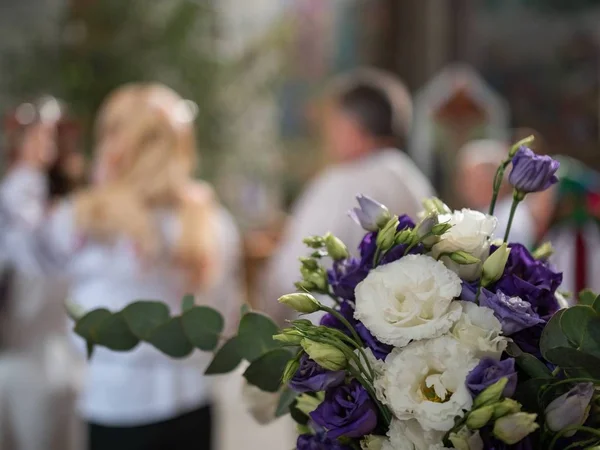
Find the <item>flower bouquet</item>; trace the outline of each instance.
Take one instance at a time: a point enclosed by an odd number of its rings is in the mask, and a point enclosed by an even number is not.
[[[280,393],[276,416],[289,413],[298,424],[297,450],[437,450],[451,447],[462,450],[501,449],[599,449],[600,441],[600,297],[588,291],[578,293],[578,306],[562,308],[559,288],[562,278],[547,261],[552,249],[548,244],[531,253],[519,243],[509,242],[510,222],[503,241],[491,240],[497,221],[492,212],[505,171],[512,165],[508,179],[514,188],[512,215],[527,193],[544,190],[557,181],[558,162],[546,156],[536,156],[528,147],[529,138],[514,145],[496,174],[490,215],[471,210],[452,211],[438,199],[427,199],[418,223],[406,216],[392,216],[386,207],[362,195],[351,216],[367,232],[359,247],[360,258],[351,257],[345,245],[332,234],[305,238],[308,256],[301,259],[299,290],[278,300],[301,314],[322,313],[319,325],[305,318],[292,319],[282,331],[266,316],[244,307],[237,334],[222,341],[223,318],[213,309],[193,305],[193,298],[184,298],[181,316],[170,317],[168,309],[160,302],[136,302],[119,312],[96,310],[77,318],[75,331],[87,340],[90,352],[96,344],[125,352],[144,340],[172,357],[186,357],[194,348],[216,352],[206,374],[226,373],[236,368],[243,359],[250,362],[243,375],[249,383],[267,392]]]

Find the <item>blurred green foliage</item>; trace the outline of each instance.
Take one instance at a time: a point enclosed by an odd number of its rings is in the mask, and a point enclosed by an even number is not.
[[[12,69],[2,81],[3,87],[15,99],[24,100],[40,94],[51,94],[65,100],[73,114],[83,122],[89,147],[94,115],[106,95],[115,88],[125,83],[135,81],[157,81],[165,83],[198,104],[197,130],[204,157],[204,166],[210,170],[212,158],[219,148],[219,103],[217,99],[220,67],[216,52],[217,32],[216,14],[209,0],[198,2],[187,0],[103,0],[76,2],[65,9],[59,28],[59,35],[54,40],[33,35],[23,50],[3,55],[5,64]]]

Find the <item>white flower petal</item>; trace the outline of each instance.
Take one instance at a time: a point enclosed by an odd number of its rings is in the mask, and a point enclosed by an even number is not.
[[[439,450],[443,449],[442,440],[445,432],[431,431],[425,431],[415,419],[403,421],[397,419],[393,419],[388,432],[389,442],[389,447],[384,446],[382,450],[388,449],[393,450]]]
[[[388,405],[396,417],[401,420],[416,419],[425,430],[449,431],[454,425],[454,418],[471,409],[472,403],[471,395],[465,385],[466,376],[480,362],[465,346],[451,336],[444,336],[434,339],[410,343],[405,349],[394,349],[386,359],[384,376],[377,381],[383,394],[383,401]],[[436,383],[437,392],[446,392],[446,396],[438,401],[431,401],[432,390],[425,387]]]
[[[459,301],[458,303],[462,306],[463,312],[460,318],[453,327],[451,331],[452,336],[473,353],[478,358],[488,357],[499,360],[502,353],[507,348],[508,338],[501,336],[502,332],[501,324],[494,314],[492,310],[486,307],[481,307],[471,302]]]
[[[381,342],[399,347],[406,346],[410,341],[434,338],[446,334],[462,314],[462,309],[458,303],[451,301],[461,293],[461,281],[456,274],[449,270],[440,262],[428,256],[420,255],[409,255],[399,260],[372,270],[363,282],[358,285],[355,292],[356,296],[355,318],[361,321]]]
[[[437,258],[444,253],[451,253],[457,251],[464,251],[479,259],[483,262],[489,255],[490,240],[497,225],[497,218],[469,209],[463,209],[446,215],[439,216],[440,222],[445,222],[453,225],[440,239],[438,243],[432,249],[433,256]],[[472,281],[478,278],[481,272],[482,263],[467,265],[456,264],[447,257],[440,258],[448,267],[462,278],[468,281]]]

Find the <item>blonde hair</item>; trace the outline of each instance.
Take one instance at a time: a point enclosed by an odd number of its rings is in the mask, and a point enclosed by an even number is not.
[[[112,241],[123,235],[130,237],[145,260],[157,258],[167,250],[175,263],[187,271],[190,287],[204,287],[212,278],[215,265],[215,205],[212,195],[191,195],[192,176],[196,163],[196,152],[191,113],[179,95],[165,86],[154,84],[131,84],[118,89],[109,96],[100,110],[96,125],[97,142],[100,147],[106,135],[118,129],[120,137],[118,151],[95,149],[109,152],[111,164],[110,179],[101,185],[80,193],[75,197],[75,213],[78,227],[87,236],[102,241]],[[165,248],[154,215],[155,210],[174,210],[179,220],[180,228],[175,248]]]

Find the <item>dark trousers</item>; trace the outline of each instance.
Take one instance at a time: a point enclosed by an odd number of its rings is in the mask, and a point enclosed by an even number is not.
[[[89,450],[212,450],[212,409],[209,405],[199,409],[165,421],[136,427],[110,427],[89,423]]]

